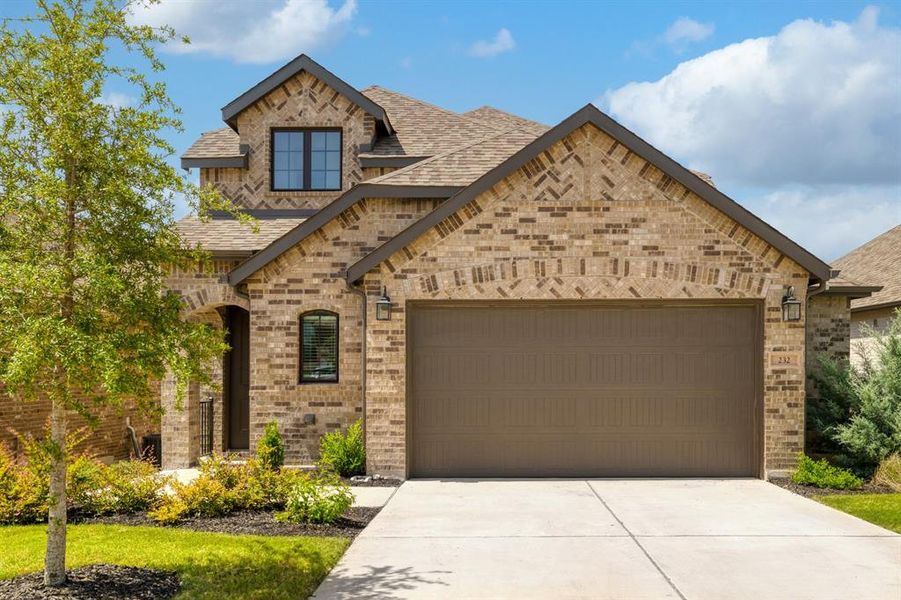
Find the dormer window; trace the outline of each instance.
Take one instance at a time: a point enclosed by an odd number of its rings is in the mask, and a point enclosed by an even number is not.
[[[336,191],[341,189],[341,163],[342,133],[340,129],[323,128],[285,129],[272,129],[271,150],[271,191]]]

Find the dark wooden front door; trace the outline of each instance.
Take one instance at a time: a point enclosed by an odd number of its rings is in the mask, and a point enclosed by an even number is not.
[[[249,312],[237,306],[227,306],[225,312],[225,322],[227,330],[227,341],[231,349],[226,354],[224,358],[223,380],[224,388],[224,420],[227,438],[226,444],[229,449],[240,450],[249,449]]]

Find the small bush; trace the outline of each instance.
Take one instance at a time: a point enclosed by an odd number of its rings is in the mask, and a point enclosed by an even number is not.
[[[319,465],[324,468],[333,470],[343,477],[348,477],[365,473],[365,454],[364,437],[361,422],[358,420],[348,428],[346,434],[336,431],[322,436],[320,440],[320,454]]]
[[[277,515],[277,519],[289,522],[300,523],[307,522],[325,524],[332,523],[353,505],[354,497],[348,484],[344,483],[335,473],[320,473],[318,474],[305,474],[297,479],[288,495],[285,511]]]
[[[901,453],[901,309],[892,320],[886,334],[872,333],[875,341],[873,350],[863,355],[863,365],[858,368],[826,359],[820,359],[820,369],[810,374],[818,386],[819,397],[810,399],[807,405],[808,420],[813,440],[820,451],[835,455],[838,463],[852,467],[858,474],[869,475],[888,456]]]
[[[28,464],[17,463],[14,459],[11,452],[4,446],[0,444],[0,525],[37,523],[46,520],[49,503],[49,480]]]
[[[874,478],[874,482],[878,484],[889,488],[896,492],[901,493],[901,454],[895,454],[888,457],[882,461],[876,471]]]
[[[101,515],[108,514],[128,514],[149,510],[160,501],[167,480],[158,476],[155,466],[151,462],[140,460],[119,462],[109,466],[80,456],[71,462],[68,469],[67,493],[69,505],[89,514]]]
[[[185,484],[176,481],[172,483],[173,494],[168,496],[154,509],[148,512],[149,517],[160,522],[169,523],[188,517],[216,517],[226,515],[234,509],[234,496],[220,482],[206,474],[202,474],[192,482]]]
[[[257,459],[262,467],[274,470],[281,468],[284,463],[284,455],[285,451],[283,439],[278,430],[278,426],[276,421],[271,421],[266,425],[264,433],[260,439],[257,446]]]
[[[792,481],[799,484],[831,489],[859,489],[864,482],[848,470],[833,466],[823,459],[816,461],[800,453],[798,465],[791,477]]]

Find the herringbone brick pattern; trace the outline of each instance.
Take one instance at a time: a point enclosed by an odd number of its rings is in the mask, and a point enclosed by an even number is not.
[[[270,182],[270,132],[272,127],[341,127],[343,132],[342,191],[364,180],[358,156],[360,145],[372,143],[375,133],[375,121],[373,117],[326,84],[303,71],[238,115],[237,124],[241,144],[249,146],[248,169],[230,168],[201,169],[200,180],[202,185],[210,184],[241,207],[255,209],[320,208],[338,196],[341,192],[272,192]]]
[[[374,297],[385,285],[398,310],[390,323],[369,321],[367,423],[370,470],[403,475],[406,464],[405,302],[413,300],[529,299],[538,300],[736,299],[757,299],[764,303],[764,441],[766,470],[779,471],[790,467],[803,444],[804,365],[804,323],[784,323],[781,318],[781,300],[785,286],[793,285],[802,302],[808,274],[798,265],[598,129],[590,125],[577,130],[388,259],[365,278],[366,290]]]

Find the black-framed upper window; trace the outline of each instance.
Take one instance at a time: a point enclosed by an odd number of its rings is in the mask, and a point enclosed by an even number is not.
[[[300,316],[300,383],[323,382],[338,382],[338,314],[327,311],[313,311]]]
[[[273,129],[271,144],[271,190],[277,191],[341,190],[341,161],[342,133],[340,129]]]

